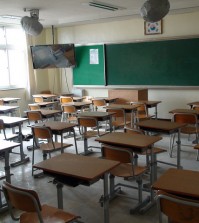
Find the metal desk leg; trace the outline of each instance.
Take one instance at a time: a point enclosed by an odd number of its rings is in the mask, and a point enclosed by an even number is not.
[[[20,161],[18,161],[16,162],[11,164],[12,167],[14,167],[25,163],[30,161],[30,158],[25,155],[23,150],[23,146],[22,133],[21,124],[19,124],[19,135],[20,149]]]
[[[109,201],[108,186],[108,173],[105,173],[104,176],[103,185],[104,183],[104,193],[103,200],[104,216],[104,223],[109,223]]]
[[[76,140],[76,136],[74,128],[73,128],[72,132],[73,131],[74,140],[76,152],[77,155],[78,153],[77,144]]]
[[[10,152],[9,151],[5,151],[5,168],[4,166],[5,171],[6,181],[10,183],[11,183],[11,178],[10,175],[11,177],[10,171],[9,158],[9,154]]]
[[[155,179],[156,171],[155,167],[156,168],[155,160],[153,152],[153,146],[151,149],[151,154],[150,173],[151,171],[150,176],[150,185],[152,185]],[[153,206],[155,205],[154,195],[154,191],[153,191],[150,186],[150,200],[148,204],[142,208],[140,209],[140,213],[144,213],[148,210]]]
[[[63,184],[62,184],[58,182],[56,185],[57,189],[57,197],[58,207],[59,209],[63,209],[63,194],[62,187],[63,189]]]
[[[180,129],[178,129],[178,133],[177,148],[177,167],[178,169],[182,169],[181,162],[181,142],[180,133]]]

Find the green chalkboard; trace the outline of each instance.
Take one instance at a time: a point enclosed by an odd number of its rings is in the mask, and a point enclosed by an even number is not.
[[[173,86],[199,86],[199,38],[194,38],[190,39],[173,40],[149,42],[143,42],[120,44],[112,44],[106,45],[105,53],[107,76],[107,85],[132,85]]]
[[[104,58],[104,45],[91,45],[87,46],[76,46],[75,49],[76,64],[77,64],[76,68],[74,68],[73,73],[73,84],[76,85],[105,85],[105,77]],[[90,50],[95,49],[97,49],[98,59],[99,60],[97,64],[91,64],[90,61]]]

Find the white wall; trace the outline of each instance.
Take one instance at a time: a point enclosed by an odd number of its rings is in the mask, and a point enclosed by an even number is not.
[[[144,35],[144,22],[142,18],[133,18],[129,20],[118,21],[102,23],[92,24],[58,28],[57,33],[58,42],[62,43],[62,42],[79,44],[100,43],[126,42],[143,41],[154,39],[159,39],[184,38],[192,36],[199,35],[199,26],[196,24],[199,19],[199,12],[194,13],[190,13],[178,15],[170,15],[166,16],[163,20],[163,34],[159,35]],[[188,108],[187,103],[192,101],[199,100],[199,90],[187,89],[149,89],[149,100],[160,100],[163,102],[158,106],[158,110],[159,114],[158,117],[163,118],[170,118],[169,110],[176,108]],[[94,89],[88,88],[85,89],[86,95],[97,96],[108,96],[108,89]],[[72,73],[70,68],[67,72],[67,76],[71,84],[72,82]]]

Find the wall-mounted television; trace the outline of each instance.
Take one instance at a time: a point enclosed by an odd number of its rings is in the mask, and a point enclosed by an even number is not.
[[[32,60],[33,64],[33,68],[36,69],[56,68],[64,68],[75,67],[76,63],[75,62],[75,51],[74,44],[54,44],[52,45],[42,45],[30,46],[31,50]]]

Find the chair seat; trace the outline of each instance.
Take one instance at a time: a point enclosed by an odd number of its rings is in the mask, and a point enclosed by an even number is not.
[[[44,222],[53,223],[60,223],[71,222],[71,221],[76,219],[79,218],[79,217],[67,212],[65,212],[60,209],[50,206],[46,205],[42,205],[42,210],[41,212]],[[27,213],[28,212],[24,213],[20,216],[20,223],[36,223],[40,222],[38,220],[37,213],[34,212],[30,213],[31,212]]]
[[[110,173],[115,176],[122,177],[130,177],[137,176],[146,172],[146,167],[138,166],[134,166],[134,173],[133,175],[132,168],[132,164],[129,164],[123,163],[113,169]]]
[[[54,142],[55,149],[54,147],[53,149],[52,143],[46,143],[40,144],[40,149],[44,151],[49,152],[53,151],[60,150],[61,146],[63,149],[71,146],[73,145],[71,144],[62,143],[64,144],[62,146],[61,143],[57,142]]]
[[[196,132],[196,128],[192,126],[188,126],[181,128],[181,133],[188,134],[195,134]],[[198,130],[198,132],[199,132],[199,131]]]
[[[167,150],[161,148],[155,147],[153,149],[153,154],[159,154],[165,152],[167,152]],[[143,151],[142,155],[147,155],[145,154],[150,155],[151,154],[150,150],[148,150],[144,152]]]

